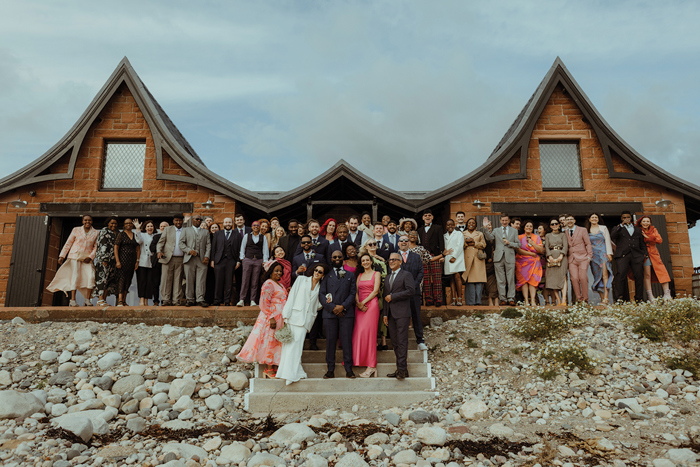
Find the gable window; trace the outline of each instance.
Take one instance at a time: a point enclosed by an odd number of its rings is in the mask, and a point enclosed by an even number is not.
[[[539,146],[542,186],[543,190],[579,190],[583,189],[583,185],[581,165],[578,142],[546,142],[540,141]]]
[[[145,142],[135,142],[107,142],[105,146],[105,152],[103,164],[102,185],[102,189],[113,190],[141,190],[143,185],[146,146]]]

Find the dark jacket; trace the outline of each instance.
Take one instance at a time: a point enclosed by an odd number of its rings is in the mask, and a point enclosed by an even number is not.
[[[224,256],[224,251],[226,251],[227,258],[236,264],[239,260],[240,247],[242,241],[237,230],[233,229],[227,242],[224,230],[215,231],[211,243],[211,259],[215,264],[220,262]]]
[[[407,262],[401,262],[401,269],[411,273],[414,280],[415,294],[417,295],[421,295],[420,284],[422,283],[424,274],[424,269],[422,261],[420,257],[417,253],[412,252],[408,252]],[[401,254],[400,250],[398,253]]]
[[[344,270],[344,277],[338,278],[335,271],[332,267],[322,282],[320,287],[319,298],[323,308],[323,318],[328,319],[339,318],[332,311],[336,305],[342,305],[344,309],[344,313],[343,318],[355,318],[355,308],[356,282],[354,274]],[[331,294],[332,302],[327,304],[326,295]]]
[[[389,286],[389,280],[392,272],[388,272],[385,280],[383,296],[391,296],[391,302],[384,301],[382,313],[382,317],[391,315],[394,319],[401,318],[407,318],[411,316],[411,300],[415,292],[415,287],[412,275],[407,271],[399,269],[393,284]]]
[[[616,245],[613,257],[616,258],[620,258],[631,254],[634,257],[638,259],[643,259],[648,254],[641,228],[635,226],[633,234],[630,237],[630,235],[626,228],[618,224],[614,227],[610,233],[611,240]]]
[[[419,227],[417,230],[421,244],[425,249],[429,251],[432,256],[437,256],[442,254],[444,250],[444,233],[442,227],[433,223],[426,233],[425,226]]]

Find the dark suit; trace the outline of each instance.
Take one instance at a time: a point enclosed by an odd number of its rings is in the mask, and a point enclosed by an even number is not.
[[[239,260],[240,245],[242,240],[239,236],[237,230],[233,228],[227,241],[226,236],[226,230],[220,230],[214,233],[211,243],[211,259],[214,263],[215,285],[214,304],[218,305],[222,303],[231,303],[232,293],[232,287],[235,267]]]
[[[387,316],[389,333],[396,357],[397,371],[407,373],[408,332],[411,315],[411,302],[415,292],[415,287],[412,275],[407,271],[399,269],[393,282],[391,281],[392,273],[388,273],[385,279],[384,290],[384,296],[390,295],[391,302],[384,301],[384,306],[382,312],[382,316]]]
[[[340,239],[336,238],[331,242],[329,242],[329,257],[332,256],[333,251],[339,251],[343,254],[344,247],[349,243],[353,243],[349,241],[349,238],[342,242],[341,243]]]
[[[160,286],[162,269],[161,265],[159,261],[153,261],[152,264],[153,286],[154,290],[154,305],[157,305],[160,294]],[[161,233],[156,233],[153,237],[149,247],[153,258],[156,258],[157,250],[157,244],[161,236]]]
[[[245,235],[252,232],[252,228],[248,226],[243,227],[243,231],[242,235],[240,231],[234,224],[233,230],[238,234],[237,251],[240,253],[241,244]],[[242,283],[242,277],[243,269],[244,268],[240,267],[234,270],[234,275],[236,282],[236,292],[234,296],[239,296]]]
[[[292,267],[291,276],[292,284],[296,280],[297,276],[297,271],[299,267],[303,264],[305,264],[307,269],[313,266],[312,265],[320,263],[317,256],[315,256],[309,260],[306,257],[304,252],[295,256],[292,261]]]
[[[312,245],[311,249],[316,253],[316,260],[327,265],[331,264],[330,263],[330,257],[331,255],[328,240],[320,236],[316,238],[317,243],[313,245],[313,238],[312,241]],[[295,257],[303,252],[300,244],[296,250],[294,256]]]
[[[322,316],[326,334],[326,359],[328,372],[335,372],[335,356],[337,341],[340,336],[343,352],[343,362],[346,372],[352,371],[353,359],[352,338],[354,329],[356,284],[355,277],[351,272],[343,270],[344,277],[338,277],[336,270],[332,268],[320,285],[319,299],[323,307]],[[344,314],[340,317],[334,314],[333,310],[336,305],[342,305]],[[331,303],[327,303],[326,294],[331,294]]]
[[[648,251],[640,227],[634,227],[633,235],[630,235],[626,228],[618,224],[612,230],[610,234],[611,240],[616,246],[613,256],[616,266],[616,272],[614,276],[613,291],[613,298],[616,302],[618,299],[629,300],[629,297],[625,295],[627,280],[627,275],[630,268],[635,280],[635,301],[638,302],[642,301],[644,296],[643,274],[643,264]]]
[[[404,263],[402,259],[401,269],[410,272],[414,280],[415,293],[411,301],[411,316],[413,324],[415,336],[418,344],[424,343],[424,339],[421,316],[421,309],[422,297],[420,285],[422,283],[424,275],[424,269],[421,258],[418,254],[411,252],[407,252],[407,259]],[[400,250],[398,253],[403,254]]]
[[[284,248],[285,252],[285,259],[291,263],[295,255],[296,250],[299,245],[301,238],[300,236],[295,234],[296,235],[286,235],[281,238],[280,239],[278,244]]]
[[[392,244],[387,241],[386,242],[382,236],[382,240],[374,240],[377,241],[377,254],[382,257],[386,261],[388,261],[390,254],[396,251]]]
[[[393,242],[391,238],[390,238],[392,234],[388,233],[384,233],[383,239],[385,242],[389,242],[393,247],[394,251],[398,251],[398,241],[401,235],[397,232],[393,234]]]

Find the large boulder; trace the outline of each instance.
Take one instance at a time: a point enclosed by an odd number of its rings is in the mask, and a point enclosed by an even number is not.
[[[281,458],[272,454],[264,452],[259,452],[246,463],[247,467],[276,466],[285,466],[286,462]]]
[[[113,384],[111,391],[114,394],[123,395],[126,393],[132,393],[139,386],[144,385],[145,380],[142,376],[138,375],[131,375],[120,379]]]
[[[234,464],[239,464],[248,460],[251,455],[251,451],[245,445],[235,442],[222,448],[220,456],[228,460]]]
[[[44,405],[34,394],[18,392],[13,390],[0,391],[0,419],[21,418],[25,418],[30,416],[35,413],[44,413]]]
[[[196,382],[192,379],[175,379],[170,383],[170,387],[168,395],[170,400],[179,400],[183,396],[192,396],[196,385]]]
[[[93,437],[93,426],[90,418],[83,416],[81,417],[71,417],[64,419],[59,423],[59,427],[67,431],[72,433],[82,439],[86,443]]]
[[[316,433],[308,426],[300,423],[292,423],[284,426],[277,430],[269,439],[280,444],[285,444],[287,445],[297,443],[302,443],[302,442],[316,437]]]
[[[68,420],[74,419],[87,418],[91,421],[93,429],[93,433],[100,435],[107,434],[109,431],[109,426],[106,422],[114,417],[114,412],[107,410],[89,410],[78,412],[70,412],[54,419],[52,422],[61,427]]]
[[[447,434],[445,430],[439,427],[423,427],[416,431],[416,436],[419,441],[426,445],[441,446],[445,444],[447,438]]]
[[[231,389],[238,391],[243,389],[247,387],[249,383],[248,378],[246,374],[242,372],[236,372],[229,374],[226,380],[228,383]]]

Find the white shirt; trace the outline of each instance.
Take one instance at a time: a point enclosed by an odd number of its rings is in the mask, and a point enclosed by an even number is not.
[[[634,232],[634,225],[630,223],[631,224],[622,224],[622,225],[628,232],[630,236],[632,236]]]
[[[430,228],[432,224],[428,224],[430,225],[426,225],[425,228],[425,232],[427,233]]]
[[[263,255],[263,262],[267,262],[269,258],[269,248],[267,242],[267,237],[261,234],[255,236],[251,231],[250,236],[253,240],[253,243],[257,244],[259,241],[259,237],[263,237],[263,245],[262,249]],[[243,239],[241,246],[239,258],[242,261],[245,257],[245,250],[247,242],[248,236],[247,234]]]

